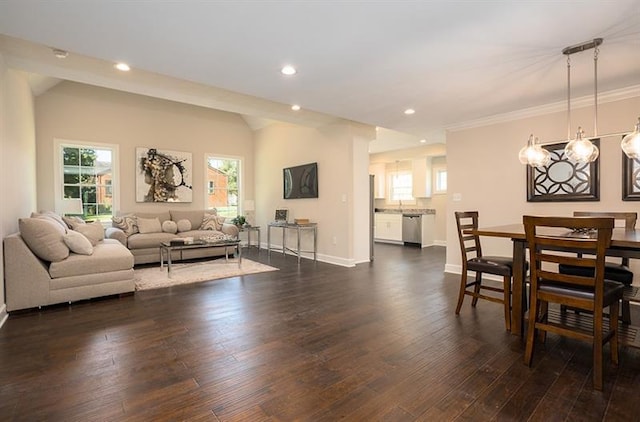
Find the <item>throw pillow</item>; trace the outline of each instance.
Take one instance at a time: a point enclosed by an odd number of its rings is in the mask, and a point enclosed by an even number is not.
[[[203,221],[200,227],[200,230],[215,230],[220,231],[222,228],[222,222],[224,221],[224,217],[219,217],[214,214],[210,214],[204,213]]]
[[[162,231],[168,233],[174,234],[177,233],[178,229],[177,224],[176,222],[169,220],[167,220],[162,223]]]
[[[58,224],[63,230],[65,234],[68,228],[66,224],[63,220],[61,216],[51,211],[41,211],[38,213],[33,213],[31,214],[31,218],[47,218]]]
[[[44,261],[55,262],[61,261],[68,257],[69,253],[69,249],[62,239],[65,233],[60,230],[60,226],[56,223],[46,218],[22,218],[18,220],[20,233],[24,241],[34,254]]]
[[[104,232],[104,228],[100,222],[97,221],[92,223],[78,225],[74,230],[80,233],[86,237],[90,242],[92,246],[97,246],[98,242],[104,240],[105,235]]]
[[[177,222],[177,228],[178,232],[183,232],[190,231],[192,227],[190,221],[186,219],[182,219]]]
[[[69,228],[73,230],[80,225],[83,225],[87,223],[81,218],[76,216],[66,217],[68,216],[63,216],[62,218],[63,220]]]
[[[67,234],[63,236],[63,241],[73,253],[84,255],[91,255],[93,252],[93,246],[89,240],[84,235],[79,232],[73,230],[69,230]]]
[[[136,217],[131,215],[125,215],[127,216],[116,217],[112,217],[112,226],[120,229],[124,231],[127,236],[129,236],[133,234],[138,233],[138,228],[136,222]]]
[[[145,218],[137,217],[137,221],[138,231],[141,233],[157,233],[162,232],[162,227],[159,218]]]

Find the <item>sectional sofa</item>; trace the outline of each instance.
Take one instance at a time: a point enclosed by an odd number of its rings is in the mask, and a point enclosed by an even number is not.
[[[178,237],[182,238],[189,237],[196,239],[226,235],[237,238],[239,230],[234,224],[227,223],[224,217],[218,216],[216,210],[167,210],[154,213],[125,213],[113,218],[112,227],[106,229],[106,238],[117,240],[131,251],[134,257],[135,264],[155,263],[160,261],[160,243]],[[200,258],[225,255],[225,247],[217,248],[192,249],[183,251],[182,259]]]

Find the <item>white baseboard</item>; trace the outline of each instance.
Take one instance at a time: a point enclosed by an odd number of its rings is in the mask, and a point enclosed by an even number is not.
[[[2,304],[2,305],[0,308],[0,328],[2,328],[2,327],[7,320],[8,318],[8,314],[6,311],[6,304]]]
[[[317,253],[316,256],[317,261],[323,262],[331,264],[336,265],[347,267],[353,267],[358,263],[353,259],[347,259],[339,257]],[[301,252],[301,259],[313,260],[313,252]],[[260,253],[269,253],[266,243],[262,243],[262,248],[260,249]],[[295,257],[297,260],[297,254],[287,249],[286,254],[289,257]],[[278,250],[272,250],[271,253],[274,254],[282,254],[282,249]],[[282,247],[279,245],[271,245],[274,247]],[[367,260],[362,262],[369,262]]]
[[[442,246],[446,247],[447,246],[447,242],[444,240],[435,240],[434,243],[434,245],[438,246]]]

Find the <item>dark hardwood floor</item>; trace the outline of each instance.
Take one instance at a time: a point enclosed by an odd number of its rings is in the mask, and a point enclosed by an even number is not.
[[[532,368],[523,365],[523,342],[505,331],[501,305],[481,301],[474,310],[466,300],[460,316],[454,315],[459,276],[444,274],[444,247],[422,249],[376,244],[376,261],[350,269],[306,260],[298,267],[295,257],[272,254],[271,264],[281,269],[277,271],[53,307],[10,316],[0,333],[0,420],[93,421],[159,421],[163,420],[244,421],[374,421],[521,420],[544,421],[627,421],[640,419],[640,351],[622,347],[618,368],[606,362],[604,392],[592,390],[591,348],[581,342],[549,335],[546,345],[537,348]],[[267,253],[252,250],[245,257],[267,262]]]

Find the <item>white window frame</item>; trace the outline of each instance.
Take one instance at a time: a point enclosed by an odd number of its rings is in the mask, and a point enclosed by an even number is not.
[[[434,194],[446,194],[447,192],[447,185],[448,181],[447,178],[448,176],[446,167],[437,167],[439,168],[434,168],[433,172],[434,184]],[[439,182],[441,180],[439,176],[444,173],[445,177],[445,185],[444,190],[441,186]]]
[[[244,211],[243,212],[244,184],[244,157],[242,156],[229,155],[213,153],[205,153],[204,158],[204,175],[203,179],[204,191],[204,199],[205,209],[208,209],[209,192],[208,187],[208,178],[207,174],[209,165],[209,158],[216,158],[232,160],[238,160],[238,215],[243,215]]]
[[[66,147],[85,148],[89,148],[94,147],[104,149],[110,149],[112,152],[112,183],[111,187],[112,191],[112,214],[115,216],[120,209],[119,169],[120,168],[119,149],[119,145],[115,144],[54,138],[54,152],[53,156],[54,174],[54,206],[56,214],[61,214],[62,212],[64,169],[63,163],[61,162],[62,148]]]
[[[387,182],[388,190],[388,194],[387,203],[392,204],[401,205],[410,204],[416,204],[416,200],[413,196],[413,176],[412,171],[408,170],[400,170],[396,171],[393,171],[388,174]],[[411,181],[409,188],[409,195],[400,199],[394,199],[394,185],[393,181],[395,176],[408,176]]]

